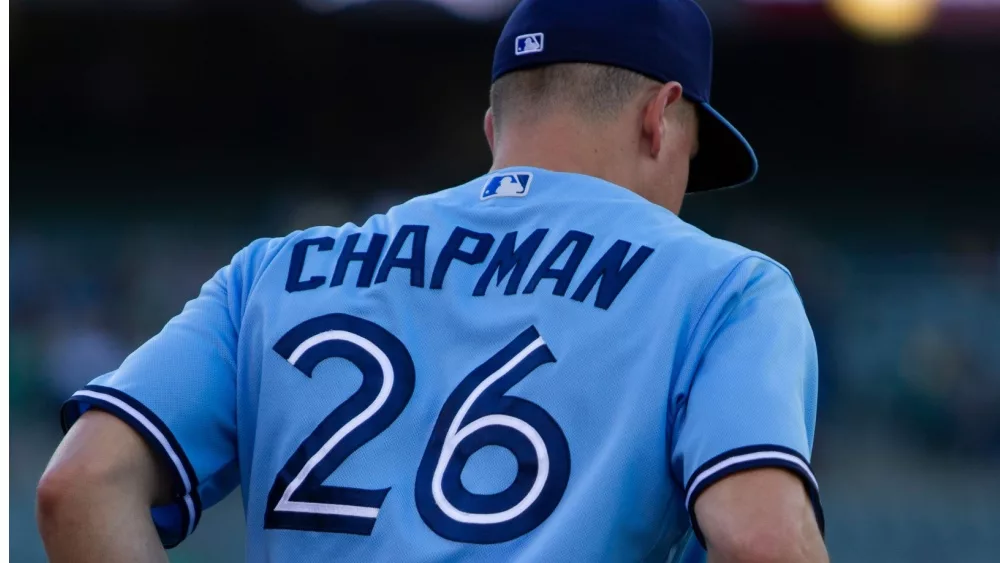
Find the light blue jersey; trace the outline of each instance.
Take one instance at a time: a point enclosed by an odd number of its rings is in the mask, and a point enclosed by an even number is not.
[[[800,475],[818,508],[817,485],[809,466],[817,392],[816,349],[799,296],[785,268],[764,256],[713,238],[624,188],[591,177],[515,167],[398,206],[360,226],[320,227],[250,244],[203,286],[201,294],[120,367],[77,392],[62,410],[66,428],[91,406],[110,411],[129,423],[157,449],[176,476],[176,503],[152,509],[164,545],[175,545],[195,529],[201,512],[241,485],[246,512],[248,561],[288,563],[346,561],[677,561],[699,533],[691,518],[693,502],[706,487],[734,471],[761,466],[784,467]]]

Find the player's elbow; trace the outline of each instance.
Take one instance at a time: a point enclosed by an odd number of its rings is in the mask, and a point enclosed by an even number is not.
[[[89,513],[126,493],[134,478],[129,473],[129,467],[121,461],[114,451],[105,450],[92,440],[80,435],[77,431],[93,425],[96,417],[88,416],[86,420],[81,419],[80,428],[74,428],[55,454],[40,479],[36,491],[36,508],[39,525],[67,518],[78,512]]]
[[[38,523],[43,532],[51,524],[59,520],[60,516],[73,507],[75,503],[74,497],[77,493],[75,487],[86,486],[79,483],[74,484],[72,476],[62,469],[48,468],[41,477],[36,490],[36,507]]]
[[[40,523],[58,519],[60,515],[83,504],[85,500],[83,496],[93,494],[101,489],[108,480],[106,473],[96,468],[89,468],[80,464],[70,463],[57,463],[47,468],[39,481],[36,492],[37,515]]]

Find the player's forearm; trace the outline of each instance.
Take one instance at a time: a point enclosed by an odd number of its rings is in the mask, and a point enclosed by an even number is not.
[[[708,552],[707,563],[830,563],[824,544],[818,536],[815,540],[794,545],[786,544],[747,546],[742,550],[726,551],[715,550],[710,545]]]
[[[75,563],[166,562],[167,558],[151,519],[149,508],[134,500],[121,497],[120,492],[95,490],[73,491],[65,487],[43,481],[38,494],[38,523],[47,554],[52,563],[71,562]]]
[[[707,563],[830,563],[823,539],[810,511],[802,510],[798,525],[763,527],[748,526],[743,532],[736,532],[725,538],[721,538],[714,544],[709,539]]]

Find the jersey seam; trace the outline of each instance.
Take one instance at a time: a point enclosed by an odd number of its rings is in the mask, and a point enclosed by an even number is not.
[[[750,253],[740,258],[720,282],[711,295],[705,302],[703,308],[688,337],[683,349],[683,356],[688,357],[693,340],[708,313],[711,305],[717,298],[730,279],[734,276],[741,265],[751,259],[757,259],[775,266],[781,271],[793,282],[790,272],[779,263],[768,257],[755,253]],[[694,383],[695,377],[693,373],[691,379],[687,382],[683,401],[670,413],[671,445],[671,454],[675,449],[674,430],[676,426],[676,419],[678,415],[686,406],[690,390]],[[683,486],[685,482],[683,475],[676,481]],[[673,466],[670,462],[671,472],[677,479]],[[729,318],[733,313],[729,311],[723,320]],[[671,392],[671,396],[675,396],[676,392]]]
[[[281,241],[278,246],[269,257],[265,254],[259,266],[253,273],[246,299],[241,305],[240,318],[240,327],[242,328],[245,315],[245,310],[254,296],[259,286],[258,281],[263,274],[274,262],[289,239],[304,232],[305,231],[296,231],[282,238],[263,238],[257,240],[266,240],[268,245],[274,241]],[[251,243],[248,247],[253,245],[255,243]]]
[[[709,299],[706,300],[703,308],[688,337],[683,350],[685,357],[689,353],[694,338],[697,332],[709,310],[711,304],[715,301],[719,294],[743,263],[751,259],[757,259],[775,266],[781,271],[794,283],[789,272],[782,266],[772,259],[756,254],[748,254],[737,261],[726,276],[721,280]],[[731,310],[726,317],[727,318],[733,314]]]
[[[287,245],[290,239],[305,232],[301,229],[283,237],[263,237],[252,242],[244,249],[249,248],[259,241],[267,241],[266,246],[270,246],[272,242],[278,241],[277,248],[265,250],[265,254],[257,268],[251,268],[252,276],[245,300],[240,303],[239,323],[232,323],[235,330],[234,347],[234,371],[237,377],[238,384],[238,366],[239,362],[238,355],[240,336],[243,331],[246,320],[246,311],[250,303],[255,296],[260,284],[258,283],[260,279],[281,253],[282,249]],[[229,284],[226,284],[227,295],[230,291]],[[230,316],[231,323],[234,320]]]

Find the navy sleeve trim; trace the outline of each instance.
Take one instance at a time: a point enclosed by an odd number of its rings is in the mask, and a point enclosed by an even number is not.
[[[65,433],[89,407],[97,407],[116,416],[128,424],[144,438],[148,444],[168,462],[174,476],[176,501],[181,516],[180,537],[173,538],[161,537],[166,548],[173,548],[194,531],[200,519],[202,507],[198,490],[198,479],[193,467],[174,435],[162,420],[146,406],[131,396],[117,389],[96,385],[88,385],[76,393],[62,405],[60,422]]]
[[[712,485],[727,476],[750,469],[768,467],[778,467],[786,469],[796,474],[802,479],[814,509],[820,532],[825,534],[825,520],[820,499],[818,484],[808,460],[796,451],[786,447],[773,445],[758,445],[733,449],[714,457],[700,466],[689,478],[686,488],[685,505],[690,516],[694,533],[703,547],[707,544],[698,525],[693,506],[699,495]]]

